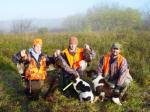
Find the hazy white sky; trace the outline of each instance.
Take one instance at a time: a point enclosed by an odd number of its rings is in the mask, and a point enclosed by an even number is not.
[[[79,13],[85,13],[88,8],[92,8],[95,5],[99,5],[105,3],[110,4],[114,3],[114,2],[119,4],[124,7],[130,7],[138,9],[143,9],[150,8],[150,0],[0,0],[0,20],[5,20],[20,19],[24,18],[28,19],[29,18],[49,19],[62,18],[67,16],[72,15]]]

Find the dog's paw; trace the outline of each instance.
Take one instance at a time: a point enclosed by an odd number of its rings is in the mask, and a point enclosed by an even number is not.
[[[122,106],[122,105],[119,98],[114,98],[113,96],[112,100],[113,102],[120,106]]]
[[[99,96],[95,96],[93,103],[95,103],[99,100]]]

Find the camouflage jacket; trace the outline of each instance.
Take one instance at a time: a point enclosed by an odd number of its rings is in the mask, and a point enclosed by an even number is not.
[[[25,68],[24,71],[25,73],[27,66],[28,68],[29,62],[29,60],[25,60],[24,57],[21,57],[21,53],[20,52],[18,53],[14,55],[13,54],[12,60],[15,65],[17,65],[19,62],[19,64],[22,63],[23,63]],[[31,52],[30,54],[32,59],[33,58],[34,59],[36,63],[36,67],[39,68],[40,68],[41,64],[40,65],[40,61],[44,55],[45,59],[46,57],[46,66],[50,65],[51,64],[55,64],[55,61],[53,57],[49,57],[46,55],[42,53],[39,55],[39,58],[37,62],[32,54]]]
[[[65,71],[69,73],[70,74],[74,74],[75,76],[77,72],[78,71],[70,67],[69,62],[68,64],[68,60],[65,54],[66,53],[61,53],[61,55],[59,57],[55,58],[55,60],[57,64],[58,65]],[[91,51],[86,50],[84,49],[82,53],[83,57],[83,60],[88,61],[86,62],[90,62],[94,57],[95,59],[96,54],[94,50],[92,48]]]

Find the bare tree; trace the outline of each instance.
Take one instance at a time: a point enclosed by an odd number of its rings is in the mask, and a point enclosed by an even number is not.
[[[11,30],[12,33],[25,33],[32,32],[33,31],[33,27],[32,20],[26,19],[19,19],[21,20],[16,20],[12,21]]]

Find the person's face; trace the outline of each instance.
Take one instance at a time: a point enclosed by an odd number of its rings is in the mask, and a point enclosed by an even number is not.
[[[113,56],[118,56],[120,52],[120,49],[118,48],[113,48],[112,47],[111,52]]]
[[[38,44],[39,45],[34,45],[33,48],[35,53],[39,54],[41,51],[42,46]]]
[[[70,51],[71,50],[75,51],[74,50],[76,49],[77,45],[78,44],[69,44]]]

